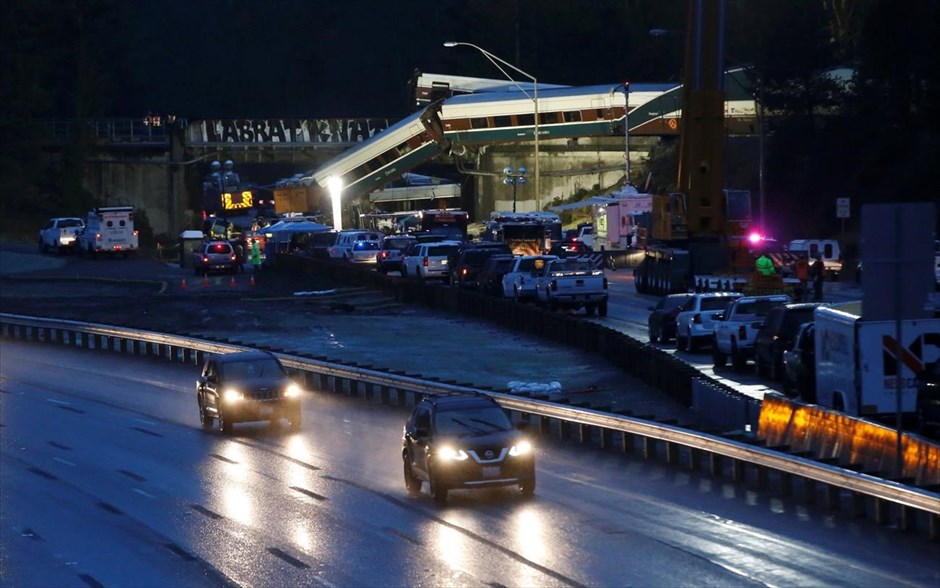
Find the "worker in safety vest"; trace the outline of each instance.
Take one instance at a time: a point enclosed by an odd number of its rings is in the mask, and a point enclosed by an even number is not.
[[[801,255],[794,263],[794,269],[795,277],[800,281],[800,300],[805,300],[808,296],[808,287],[810,266],[806,255]]]
[[[765,276],[769,276],[775,274],[775,269],[773,261],[765,254],[761,254],[756,261],[756,271]]]

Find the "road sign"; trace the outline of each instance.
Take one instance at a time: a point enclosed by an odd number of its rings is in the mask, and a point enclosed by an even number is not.
[[[837,198],[837,218],[850,218],[850,198]]]

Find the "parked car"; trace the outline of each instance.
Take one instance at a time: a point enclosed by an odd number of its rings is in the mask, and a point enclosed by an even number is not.
[[[43,252],[54,250],[61,254],[73,249],[77,249],[77,236],[84,228],[84,221],[77,217],[56,217],[49,220],[39,231],[39,251]]]
[[[514,266],[515,260],[517,256],[510,254],[494,254],[489,257],[478,275],[479,289],[483,292],[499,297],[503,296],[503,281],[504,277]]]
[[[537,298],[537,284],[546,263],[558,258],[552,255],[515,256],[513,265],[501,279],[501,296],[521,301],[533,300]]]
[[[940,430],[940,359],[926,365],[924,370],[917,376],[917,391],[916,412],[919,431],[925,434]]]
[[[691,293],[679,293],[662,296],[656,304],[647,308],[651,311],[648,317],[648,337],[650,342],[661,342],[666,343],[676,338],[676,318],[683,309],[684,305],[695,296]]]
[[[771,309],[755,337],[754,344],[754,356],[755,368],[758,376],[768,376],[773,380],[780,380],[783,376],[783,354],[786,349],[790,348],[799,328],[802,324],[813,320],[813,311],[823,303],[816,302],[783,304]]]
[[[784,394],[791,396],[797,396],[810,403],[815,403],[815,383],[816,379],[815,354],[815,322],[806,322],[801,325],[790,347],[783,354],[783,380],[782,385]]]
[[[262,351],[248,351],[218,355],[212,354],[206,358],[199,377],[196,382],[196,393],[200,421],[204,429],[210,429],[216,419],[220,430],[227,433],[232,431],[234,423],[240,422],[270,420],[273,425],[285,417],[293,430],[301,426],[301,388],[288,375],[280,361],[271,353]]]
[[[204,242],[193,251],[193,268],[196,275],[207,275],[212,272],[230,273],[235,274],[240,267],[237,256],[231,244],[227,241],[211,241]]]
[[[459,250],[454,260],[450,263],[450,283],[459,287],[476,289],[479,285],[477,276],[489,257],[495,254],[512,254],[509,246],[501,242],[483,242],[479,243],[469,243],[462,246]]]
[[[329,259],[331,256],[330,252],[335,246],[340,233],[333,230],[319,231],[311,233],[304,246],[305,251],[313,258],[322,259]]]
[[[334,245],[328,248],[329,258],[343,260],[349,262],[362,262],[375,263],[375,259],[383,237],[381,232],[356,229],[339,231]],[[369,244],[361,245],[362,241]]]
[[[754,341],[757,333],[764,323],[772,308],[794,301],[786,294],[767,294],[769,295],[745,296],[734,299],[722,315],[720,320],[715,321],[712,345],[713,364],[715,368],[724,367],[729,356],[735,371],[743,371],[748,360],[754,357]]]
[[[693,352],[697,351],[705,344],[710,344],[714,330],[715,322],[733,300],[742,296],[741,292],[704,292],[694,294],[676,317],[676,339],[677,349]]]
[[[592,248],[582,241],[575,239],[554,243],[548,252],[548,255],[552,255],[560,258],[581,256],[593,252]]]
[[[404,277],[424,281],[430,279],[442,279],[446,283],[450,280],[449,261],[455,256],[461,245],[459,241],[438,241],[440,242],[421,243],[417,244],[412,253],[407,254],[402,260],[402,273]]]
[[[427,396],[416,405],[404,426],[401,452],[405,486],[410,495],[420,494],[423,482],[428,481],[431,497],[438,503],[446,502],[449,490],[506,486],[517,486],[525,497],[534,494],[536,480],[534,447],[526,434],[524,425],[514,426],[506,413],[496,401],[487,396],[449,396]]]
[[[391,271],[396,271],[401,272],[401,265],[403,252],[410,244],[415,242],[414,237],[406,235],[392,235],[384,238],[377,255],[377,271],[381,273],[386,274]]]

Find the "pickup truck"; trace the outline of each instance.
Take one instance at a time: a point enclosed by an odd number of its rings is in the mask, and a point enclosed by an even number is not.
[[[60,253],[63,253],[77,245],[76,239],[78,234],[84,229],[84,222],[81,218],[73,217],[58,217],[50,219],[40,230],[39,235],[39,249],[42,253],[48,250],[54,250]]]
[[[539,303],[547,306],[550,311],[558,308],[579,309],[583,307],[589,316],[596,312],[600,316],[606,316],[608,307],[608,282],[602,269],[596,269],[589,258],[561,258],[550,260],[539,277],[536,287],[536,298]]]
[[[755,296],[743,296],[732,301],[719,320],[716,321],[712,344],[714,368],[724,367],[727,359],[730,355],[733,368],[737,371],[743,371],[748,360],[754,358],[754,342],[757,333],[763,325],[766,318],[772,308],[792,301],[790,296],[782,294]]]
[[[518,301],[530,300],[535,298],[537,284],[546,264],[558,256],[539,255],[514,256],[512,265],[502,277],[502,291],[504,296]]]

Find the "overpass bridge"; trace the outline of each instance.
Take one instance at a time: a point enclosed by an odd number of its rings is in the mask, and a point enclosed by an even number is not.
[[[53,154],[81,134],[90,139],[91,148],[85,180],[86,188],[107,204],[131,204],[146,211],[155,233],[171,236],[198,223],[202,181],[210,160],[230,159],[237,163],[243,178],[265,178],[269,181],[308,169],[304,182],[313,209],[326,197],[326,182],[331,175],[343,178],[345,199],[361,197],[416,167],[434,161],[446,163],[475,178],[479,213],[506,207],[498,195],[504,192],[501,170],[507,165],[533,167],[535,128],[534,104],[521,85],[509,89],[503,80],[499,91],[451,92],[440,100],[418,105],[418,110],[399,121],[373,118],[351,119],[281,119],[277,118],[201,119],[162,118],[150,115],[138,120],[49,121],[46,147]],[[584,87],[548,86],[540,91],[538,129],[544,202],[574,193],[578,187],[613,185],[623,179],[626,156],[641,163],[653,142],[681,132],[682,87],[678,84],[632,84],[626,102],[622,83]],[[739,71],[727,73],[725,118],[729,133],[756,134],[755,101],[740,81]],[[521,209],[531,208],[536,199],[532,183],[519,189]]]

